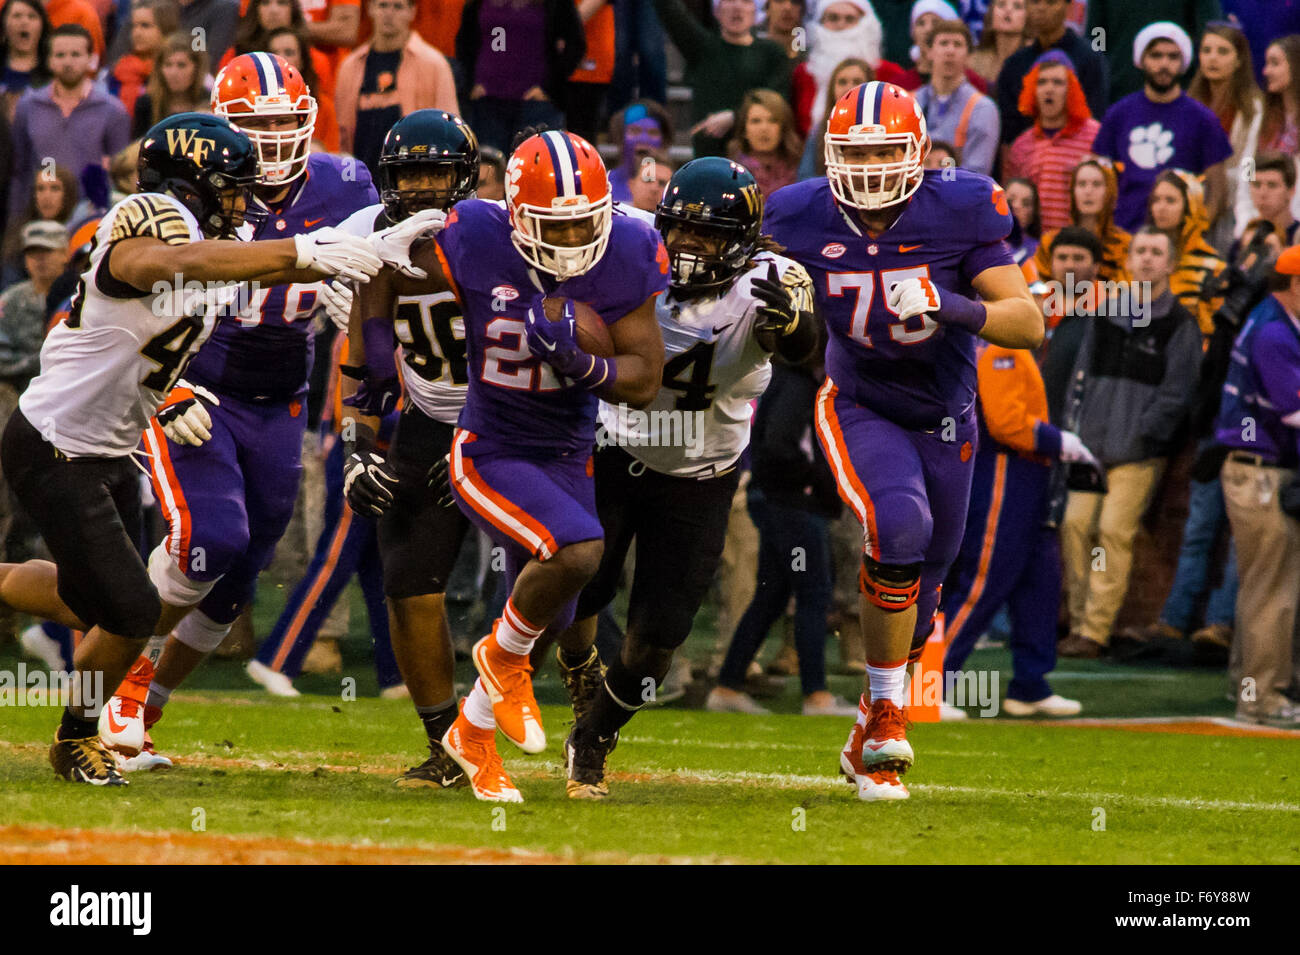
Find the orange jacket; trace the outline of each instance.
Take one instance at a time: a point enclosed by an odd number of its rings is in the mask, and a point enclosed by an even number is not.
[[[403,51],[397,74],[395,92],[375,95],[392,97],[404,116],[421,108],[432,108],[460,114],[453,75],[447,58],[412,31]],[[370,43],[359,47],[345,58],[340,65],[336,79],[335,104],[340,134],[340,149],[350,153],[354,151],[353,140],[366,58],[370,51]]]
[[[1026,349],[1012,349],[987,343],[977,358],[977,386],[981,412],[985,428],[992,439],[1023,456],[1041,460],[1054,460],[1059,457],[1061,441],[1060,432],[1049,420],[1047,397],[1041,374],[1031,352]]]

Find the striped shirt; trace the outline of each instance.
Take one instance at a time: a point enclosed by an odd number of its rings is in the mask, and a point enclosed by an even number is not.
[[[1041,219],[1043,229],[1055,229],[1070,225],[1070,201],[1069,188],[1072,172],[1082,158],[1089,154],[1100,124],[1097,120],[1090,118],[1073,130],[1063,130],[1053,135],[1046,134],[1037,123],[1016,137],[1009,148],[1003,179],[1023,177],[1036,183],[1039,194]]]

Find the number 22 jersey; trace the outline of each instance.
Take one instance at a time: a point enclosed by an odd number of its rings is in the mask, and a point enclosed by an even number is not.
[[[853,211],[838,205],[825,178],[806,180],[776,191],[765,205],[764,230],[786,249],[784,254],[802,264],[812,277],[817,301],[829,330],[826,371],[842,395],[904,427],[918,431],[942,427],[945,418],[957,419],[973,405],[976,392],[975,335],[964,329],[939,324],[925,314],[902,321],[886,304],[891,286],[904,278],[925,276],[942,291],[976,297],[970,280],[988,268],[1014,263],[1005,239],[1011,229],[1011,215],[1002,189],[990,178],[961,169],[925,171],[922,183],[895,222],[881,234],[872,236]]]

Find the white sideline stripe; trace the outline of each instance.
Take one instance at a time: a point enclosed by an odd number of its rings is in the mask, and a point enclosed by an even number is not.
[[[645,736],[624,736],[620,734],[620,742],[633,744],[658,745],[727,750],[745,750],[784,751],[808,753],[814,746],[777,742],[766,743],[758,740],[736,741],[720,741],[685,739],[673,739],[669,740]],[[996,758],[998,753],[990,751],[944,751],[925,748],[924,755],[928,757],[945,757]]]

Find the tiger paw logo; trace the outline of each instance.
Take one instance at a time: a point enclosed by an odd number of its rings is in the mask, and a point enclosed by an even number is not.
[[[1137,166],[1146,169],[1154,169],[1163,165],[1174,155],[1174,149],[1172,144],[1173,132],[1164,128],[1161,123],[1156,122],[1146,126],[1137,127],[1130,131],[1128,155]]]
[[[523,171],[523,160],[517,156],[509,162],[506,173],[505,190],[508,204],[512,206],[516,204],[520,190],[520,182]]]
[[[994,185],[992,196],[992,202],[996,210],[1000,215],[1007,216],[1011,216],[1011,211],[1004,190],[999,186]]]

